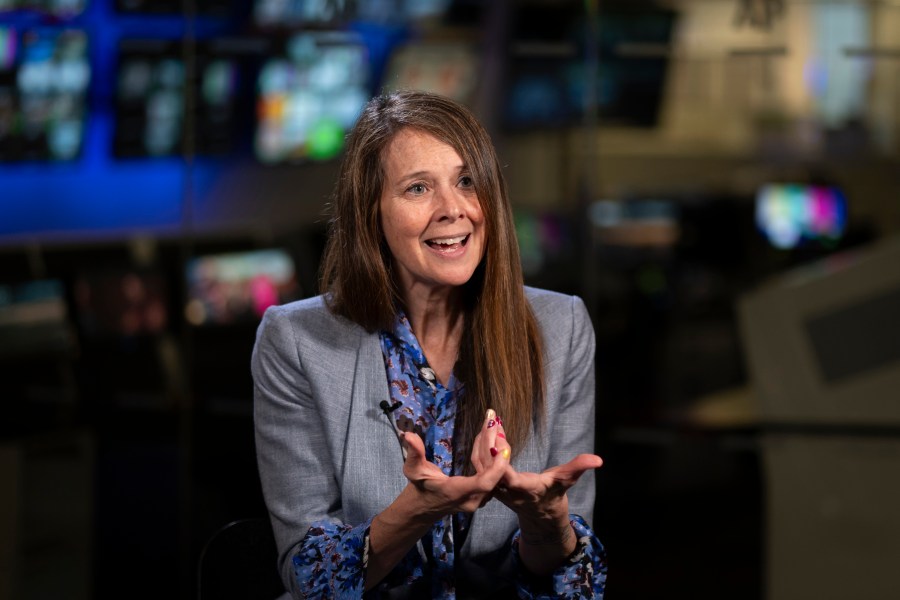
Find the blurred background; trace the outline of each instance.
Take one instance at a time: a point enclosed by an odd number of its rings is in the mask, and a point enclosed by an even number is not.
[[[249,359],[260,314],[269,305],[315,295],[326,224],[324,213],[345,136],[365,101],[380,90],[419,87],[451,96],[471,106],[489,130],[506,169],[527,283],[584,297],[597,333],[597,446],[606,463],[599,473],[595,526],[609,553],[608,599],[900,598],[900,516],[900,109],[900,2],[884,0],[582,0],[0,0],[0,598],[192,598],[199,553],[214,531],[231,520],[265,515],[255,463]]]

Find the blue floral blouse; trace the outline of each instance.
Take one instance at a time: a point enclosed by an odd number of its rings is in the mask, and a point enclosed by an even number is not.
[[[432,529],[376,587],[364,593],[370,519],[352,526],[321,520],[312,524],[293,559],[296,578],[304,597],[379,598],[382,592],[401,585],[429,584],[432,598],[455,599],[454,574],[454,559],[466,536],[470,518],[465,512],[437,520]],[[427,457],[449,475],[462,473],[467,456],[454,456],[453,434],[457,404],[464,392],[464,385],[451,375],[446,385],[440,383],[431,369],[405,315],[400,313],[392,332],[381,332],[380,337],[392,404],[400,406],[391,413],[400,431],[417,433],[423,438]],[[518,532],[512,537],[511,548],[518,567],[517,591],[520,598],[533,599],[603,597],[606,578],[606,561],[604,548],[594,533],[579,515],[569,515],[578,538],[576,552],[548,578],[535,578],[518,560]]]

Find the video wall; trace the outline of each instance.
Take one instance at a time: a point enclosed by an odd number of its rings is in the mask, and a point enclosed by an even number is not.
[[[197,0],[194,15],[184,15],[183,3],[175,0],[0,0],[0,215],[0,236],[77,231],[177,231],[185,221],[184,193],[190,187],[198,203],[209,202],[213,182],[236,163],[262,169],[329,161],[339,156],[346,131],[351,127],[365,102],[382,87],[382,72],[394,46],[413,39],[421,19],[441,19],[451,4],[448,0],[356,2],[348,1]]]
[[[297,178],[311,165],[335,160],[342,151],[344,138],[366,101],[378,91],[411,87],[436,91],[470,103],[481,85],[509,91],[497,102],[505,128],[577,126],[583,114],[587,25],[582,2],[562,2],[552,22],[543,3],[530,3],[537,7],[516,9],[509,37],[505,81],[485,81],[480,74],[485,4],[476,0],[290,0],[198,0],[189,16],[177,0],[0,0],[0,238],[72,232],[98,233],[136,231],[177,234],[189,218],[203,218],[204,211],[186,212],[185,199],[188,189],[195,206],[216,208],[215,184],[238,165],[263,184],[249,191],[265,197],[266,174],[273,169]],[[604,117],[643,126],[655,123],[654,90],[661,85],[663,64],[621,64],[604,60],[598,110]],[[665,41],[671,29],[671,14],[655,10],[604,15],[604,48],[617,40]],[[515,49],[548,40],[570,45],[573,51],[560,58],[523,54]],[[456,35],[427,35],[443,24]],[[634,98],[649,98],[641,106]]]

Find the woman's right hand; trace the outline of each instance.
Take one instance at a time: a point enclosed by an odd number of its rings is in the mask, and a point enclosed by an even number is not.
[[[446,476],[437,465],[427,459],[422,439],[415,433],[401,433],[401,441],[407,454],[402,471],[409,482],[395,501],[372,520],[369,536],[369,558],[366,574],[365,589],[370,589],[389,573],[415,543],[431,529],[435,522],[447,515],[459,512],[473,512],[490,500],[495,489],[509,465],[509,454],[498,455],[495,460],[487,460],[496,441],[496,424],[492,411],[488,412],[481,430],[475,439],[471,458],[477,472],[471,476]]]

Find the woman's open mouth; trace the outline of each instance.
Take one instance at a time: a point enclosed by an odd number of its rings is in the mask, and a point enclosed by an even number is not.
[[[470,234],[452,237],[430,239],[425,241],[428,246],[438,251],[448,253],[465,246],[468,241]]]

